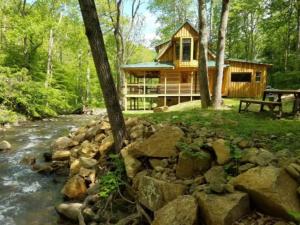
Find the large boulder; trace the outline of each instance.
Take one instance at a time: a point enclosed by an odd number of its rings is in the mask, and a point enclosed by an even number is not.
[[[5,141],[1,141],[0,144],[0,151],[3,150],[10,150],[11,148],[11,144],[7,141],[3,140]]]
[[[249,163],[256,164],[260,166],[266,166],[268,165],[276,159],[276,158],[273,153],[270,152],[264,149],[252,148],[251,148],[244,150],[243,153],[241,160],[242,163]]]
[[[180,178],[189,178],[195,176],[196,176],[205,172],[210,168],[211,164],[211,155],[206,152],[203,151],[193,154],[186,152],[180,152],[178,162],[176,168],[176,176]]]
[[[141,202],[144,206],[153,211],[155,211],[159,209],[165,205],[167,203],[177,198],[178,196],[183,195],[186,189],[185,185],[180,184],[176,184],[159,180],[148,176],[144,176],[140,178],[138,185],[138,196],[139,202]]]
[[[224,139],[218,139],[212,143],[212,147],[216,156],[218,164],[223,165],[229,161],[230,159],[230,148],[228,144]]]
[[[134,156],[137,157],[143,156],[150,157],[165,158],[175,156],[178,154],[176,147],[176,144],[184,135],[183,131],[180,128],[172,126],[165,126],[161,128],[147,139],[133,146],[129,149],[129,153]]]
[[[227,181],[226,177],[227,177],[226,173],[223,167],[221,166],[214,166],[204,174],[205,180],[209,183],[209,187],[211,190],[212,191],[216,193],[222,193],[225,191],[226,187],[225,185]]]
[[[52,160],[55,161],[60,161],[69,160],[71,153],[70,151],[66,150],[57,150],[59,151],[55,151],[52,156]]]
[[[82,205],[81,203],[62,203],[55,207],[56,211],[61,215],[69,219],[74,221],[78,221],[78,217],[81,211]]]
[[[165,205],[165,206],[155,212],[155,216],[154,220],[151,225],[194,225],[197,223],[198,211],[198,206],[196,201],[194,197],[192,196],[179,196],[179,197]]]
[[[132,179],[137,173],[141,168],[142,167],[142,163],[137,159],[131,156],[128,152],[128,147],[125,147],[125,148],[121,150],[121,154],[123,158],[125,166],[127,176]],[[130,148],[130,145],[129,146]]]
[[[63,188],[61,192],[70,199],[81,199],[86,195],[87,189],[85,182],[85,181],[81,176],[77,175],[76,175],[71,178],[70,178]]]
[[[288,219],[294,219],[291,213],[300,213],[300,203],[297,195],[297,191],[298,185],[296,181],[290,177],[284,169],[278,168],[271,166],[266,167],[258,167],[251,169],[235,178],[231,181],[234,186],[238,189],[248,193],[251,199],[255,204],[257,208],[266,213],[274,216],[283,218]]]
[[[98,163],[98,161],[94,159],[92,159],[85,157],[80,157],[79,162],[80,160],[80,165],[88,169],[95,167]]]
[[[110,135],[108,136],[102,140],[102,142],[99,148],[99,151],[101,155],[102,156],[106,155],[109,150],[111,150],[112,146],[113,148],[114,142],[113,135]]]
[[[202,220],[203,218],[206,225],[230,225],[244,216],[250,211],[249,200],[248,194],[240,192],[236,192],[229,194],[224,195],[208,194],[204,192],[196,193],[196,195],[199,205]]]
[[[72,139],[68,137],[61,137],[57,139],[51,144],[51,147],[55,150],[60,149],[58,150],[69,148],[67,147],[71,147],[77,144]]]

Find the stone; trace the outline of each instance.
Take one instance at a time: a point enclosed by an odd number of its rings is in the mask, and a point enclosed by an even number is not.
[[[85,184],[85,180],[81,177],[79,175],[75,175],[69,179],[63,188],[61,192],[70,199],[81,199],[86,196],[87,188]]]
[[[84,178],[84,179],[90,183],[95,183],[96,175],[96,173],[94,169],[89,169],[82,167],[81,166],[79,173],[80,176]]]
[[[111,125],[110,124],[108,121],[102,121],[100,124],[100,129],[103,130],[107,130],[111,129]]]
[[[300,165],[295,163],[292,163],[290,164],[285,168],[289,175],[295,179],[296,181],[300,182]]]
[[[27,165],[34,165],[36,163],[36,159],[34,155],[30,154],[26,155],[22,158],[21,163]]]
[[[79,152],[80,156],[85,156],[83,157],[91,158],[95,157],[98,151],[98,147],[95,145],[89,142],[83,142],[83,145],[82,143],[81,148]]]
[[[76,135],[72,138],[72,139],[77,142],[80,143],[84,141],[85,139],[85,133],[80,133]]]
[[[256,158],[259,152],[259,149],[255,148],[249,148],[244,150],[240,161],[243,163],[249,163],[256,164]]]
[[[273,153],[270,152],[264,149],[250,148],[248,149],[246,149],[243,153],[241,160],[242,163],[249,163],[256,164],[260,166],[266,166],[268,165],[276,159],[276,158]]]
[[[201,216],[204,220],[206,225],[231,225],[238,220],[250,212],[250,207],[249,198],[247,193],[237,192],[232,193],[224,195],[208,194],[204,192],[200,192],[195,195],[198,201]]]
[[[71,163],[70,168],[70,176],[72,176],[79,173],[81,167],[79,159],[76,159]]]
[[[84,208],[82,212],[83,218],[84,216],[84,221],[89,222],[93,220],[93,219],[96,215],[91,208],[87,207],[88,208]]]
[[[165,168],[168,166],[168,161],[165,159],[162,160],[158,159],[149,159],[150,164],[153,169],[156,167],[160,167]]]
[[[91,127],[86,131],[85,135],[85,139],[91,140],[91,139],[95,138],[96,135],[102,132],[101,126],[100,125],[96,125],[96,126]]]
[[[240,174],[241,173],[246,172],[248,170],[255,167],[257,165],[250,163],[246,163],[246,164],[239,166],[238,170]]]
[[[55,161],[60,161],[69,160],[71,153],[70,151],[66,150],[57,150],[59,151],[55,151],[52,156],[52,160]]]
[[[3,150],[10,150],[12,146],[11,145],[9,142],[4,140],[5,141],[1,141],[0,144],[0,151]]]
[[[197,223],[198,215],[198,206],[196,200],[193,196],[189,196],[188,195],[184,196],[180,196],[174,200],[170,202],[163,207],[157,211],[155,213],[154,219],[151,225],[194,225]]]
[[[43,163],[39,164],[34,164],[32,167],[33,170],[39,173],[44,174],[48,174],[53,172],[54,170],[52,166],[51,167],[51,163]]]
[[[130,138],[133,140],[140,138],[143,138],[144,134],[144,125],[142,124],[137,124],[136,126],[132,127],[129,133],[130,133]]]
[[[101,134],[96,135],[95,140],[97,142],[102,142],[102,140],[107,136],[103,133],[99,133]]]
[[[216,156],[218,164],[223,165],[229,161],[230,161],[230,148],[226,142],[222,139],[218,139],[212,143],[212,147]]]
[[[133,155],[131,156],[139,157],[143,156],[157,158],[166,158],[174,156],[177,156],[178,153],[176,148],[176,144],[184,135],[183,131],[180,128],[172,126],[165,126],[161,128],[158,131],[142,142],[138,142],[129,149],[129,154]]]
[[[102,156],[106,155],[108,151],[110,151],[114,144],[114,140],[112,135],[110,135],[105,138],[103,140],[99,148],[99,151],[101,155]]]
[[[99,162],[95,159],[92,159],[84,157],[80,157],[79,162],[80,160],[80,165],[88,169],[91,168],[95,167],[98,163]]]
[[[209,183],[210,183],[217,179],[220,179],[224,181],[225,184],[226,180],[226,174],[224,168],[221,166],[215,166],[213,167],[204,174],[205,180]]]
[[[162,207],[167,203],[177,198],[178,196],[183,195],[186,189],[186,186],[181,184],[177,184],[159,180],[148,176],[141,176],[138,185],[138,196],[139,202],[145,206],[147,208],[152,211],[156,211]]]
[[[61,137],[57,139],[51,144],[52,149],[57,150],[59,150],[66,149],[66,148],[74,146],[74,143],[72,139],[68,137]]]
[[[298,199],[297,192],[298,185],[296,181],[291,178],[285,170],[281,168],[277,168],[273,166],[269,166],[267,167],[257,167],[249,170],[232,179],[230,183],[232,183],[235,187],[237,189],[248,193],[252,201],[258,209],[267,214],[282,218],[289,220],[294,220],[290,213],[293,212],[300,212],[300,203]]]
[[[78,217],[82,207],[82,204],[80,203],[62,203],[55,207],[56,211],[61,215],[69,219],[74,221],[78,221]]]
[[[239,146],[242,150],[243,149],[251,147],[251,146],[250,142],[244,139],[238,142],[238,148]]]
[[[196,154],[190,154],[184,151],[179,154],[178,164],[177,162],[176,171],[176,176],[180,178],[188,178],[202,174],[205,172],[210,168],[211,164],[211,155],[208,153],[203,151],[195,153]]]
[[[153,109],[153,112],[156,113],[163,112],[167,112],[169,108],[167,107],[169,106],[164,106],[160,107],[157,107]]]
[[[126,173],[128,177],[132,179],[138,173],[142,166],[142,163],[137,159],[131,156],[128,152],[128,147],[130,147],[129,145],[121,150],[121,154],[123,158],[125,166]]]

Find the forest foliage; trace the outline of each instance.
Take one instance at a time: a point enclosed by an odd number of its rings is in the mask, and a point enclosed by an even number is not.
[[[103,101],[89,47],[85,34],[82,20],[77,0],[0,0],[0,112],[10,116],[12,111],[34,118],[39,118],[72,112],[84,105],[89,106],[101,106]],[[300,40],[299,36],[300,26],[300,10],[299,1],[293,0],[231,0],[230,11],[226,44],[226,58],[236,58],[248,60],[261,61],[273,64],[271,74],[278,74],[270,76],[270,84],[282,88],[293,88],[292,82],[298,82],[300,72]],[[125,63],[133,63],[145,61],[152,61],[155,56],[154,51],[144,46],[144,41],[140,31],[144,28],[145,10],[149,10],[157,19],[159,25],[157,30],[158,40],[154,40],[153,44],[168,39],[183,22],[189,20],[198,27],[197,0],[140,0],[143,5],[139,10],[139,18],[131,30],[130,25],[130,15],[122,14],[120,20],[122,33],[126,40]],[[117,53],[113,22],[116,15],[116,0],[96,0],[107,51],[113,74],[117,79]],[[221,0],[206,0],[207,4],[210,49],[216,52],[221,6]],[[129,5],[136,1],[124,0],[123,4]]]

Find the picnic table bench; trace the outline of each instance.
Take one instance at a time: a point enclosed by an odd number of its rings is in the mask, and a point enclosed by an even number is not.
[[[240,99],[239,113],[243,112],[241,111],[245,111],[247,112],[250,105],[253,104],[261,105],[261,107],[267,106],[270,110],[272,112],[274,112],[274,110],[277,106],[278,107],[277,116],[278,117],[280,118],[282,115],[282,102],[266,101],[254,100],[246,99],[242,99],[241,101]],[[243,103],[245,103],[245,107],[243,109]]]

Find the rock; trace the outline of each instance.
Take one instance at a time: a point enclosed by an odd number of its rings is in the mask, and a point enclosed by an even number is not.
[[[226,174],[223,167],[221,166],[216,166],[214,167],[213,167],[208,171],[204,174],[205,179],[209,184],[209,186],[210,190],[216,193],[221,193],[225,192],[226,176]]]
[[[34,165],[36,163],[36,159],[34,155],[28,154],[30,155],[26,155],[22,158],[21,163],[27,165]]]
[[[91,158],[95,157],[98,151],[98,147],[94,144],[91,143],[87,141],[85,141],[81,144],[81,148],[79,152],[80,156],[85,156],[83,157]]]
[[[86,194],[87,190],[84,179],[81,177],[77,175],[75,175],[67,181],[61,192],[66,196],[71,199],[82,199]]]
[[[285,168],[289,175],[294,178],[297,182],[300,182],[300,165],[295,163],[292,163]]]
[[[178,196],[183,195],[187,187],[181,184],[176,184],[159,180],[148,176],[141,176],[138,185],[138,196],[139,202],[149,209],[153,211],[155,211],[159,209],[165,205],[167,203],[177,198]]]
[[[206,225],[231,225],[245,215],[250,212],[249,199],[248,194],[240,192],[233,193],[224,195],[208,194],[204,192],[196,193],[196,197],[198,201],[201,216],[204,220]]]
[[[103,130],[107,130],[111,129],[111,125],[110,124],[108,121],[102,121],[100,124],[100,129]]]
[[[105,138],[103,140],[99,148],[99,151],[101,155],[102,156],[106,155],[109,150],[111,150],[111,148],[112,148],[114,144],[114,140],[112,135],[110,135]]]
[[[239,169],[239,173],[241,173],[245,172],[250,169],[255,167],[257,165],[250,163],[246,163],[246,164],[239,166],[238,171]]]
[[[61,215],[69,219],[74,221],[78,221],[78,217],[82,207],[82,204],[80,203],[62,203],[55,207],[56,211]]]
[[[85,133],[81,133],[77,134],[77,135],[73,137],[73,140],[79,143],[83,142],[85,139]]]
[[[264,149],[250,148],[248,149],[246,149],[243,153],[241,160],[242,163],[249,163],[256,164],[260,166],[266,166],[276,159],[276,157],[270,152]]]
[[[163,160],[157,159],[149,159],[150,164],[153,169],[156,167],[160,167],[164,168],[168,166],[168,162],[167,159],[161,159]]]
[[[222,139],[219,139],[212,143],[212,147],[216,155],[218,164],[223,165],[229,161],[230,159],[230,149],[226,142]]]
[[[211,164],[211,155],[208,153],[203,151],[192,154],[187,153],[189,152],[184,151],[179,154],[178,165],[177,163],[176,170],[176,176],[180,178],[189,178],[195,176],[196,176],[205,172],[210,168]]]
[[[244,140],[239,141],[238,144],[238,148],[239,146],[242,150],[243,149],[251,147],[251,145],[249,141],[242,139]]]
[[[70,176],[72,176],[79,173],[81,167],[79,159],[76,159],[71,163],[70,168]]]
[[[51,163],[43,163],[39,164],[34,164],[32,167],[33,170],[38,172],[39,173],[44,174],[48,174],[54,171],[53,166],[52,168]]]
[[[103,133],[99,133],[101,134],[96,135],[95,140],[97,142],[102,142],[102,140],[107,136]]]
[[[156,113],[163,112],[167,112],[168,110],[168,106],[163,106],[161,107],[157,107],[153,109],[153,112]]]
[[[9,142],[4,140],[5,141],[1,141],[0,144],[0,151],[3,150],[10,150],[12,146],[11,145]]]
[[[197,221],[198,217],[198,206],[196,201],[194,197],[190,196],[179,196],[179,197],[165,205],[165,206],[155,212],[154,220],[151,225],[195,225]]]
[[[128,147],[130,148],[130,145],[120,151],[123,158],[125,166],[127,176],[132,179],[137,173],[141,168],[142,167],[142,163],[137,159],[131,156],[128,152]]]
[[[271,166],[266,167],[258,167],[251,169],[235,178],[233,178],[231,182],[235,187],[236,189],[241,190],[248,193],[252,201],[256,206],[257,208],[266,213],[274,216],[284,218],[289,220],[293,218],[290,213],[293,212],[300,212],[300,205],[297,194],[297,190],[298,186],[297,182],[288,175],[284,169],[278,168]]]
[[[52,160],[55,161],[60,161],[69,160],[71,153],[70,151],[66,150],[57,150],[59,151],[55,151],[52,156]]]
[[[91,208],[85,208],[82,212],[83,218],[84,216],[84,221],[89,222],[93,220],[93,219],[96,215]]]
[[[50,152],[47,152],[43,153],[43,155],[45,162],[51,162],[52,160],[52,153]]]
[[[161,128],[158,131],[152,135],[147,139],[146,139],[142,142],[138,142],[137,144],[132,146],[132,148],[128,149],[130,154],[133,156],[137,157],[144,156],[158,158],[166,158],[170,157],[175,156],[178,154],[176,147],[176,144],[184,135],[183,131],[180,128],[172,126],[165,126]]]
[[[79,162],[80,160],[80,165],[88,169],[91,168],[95,167],[98,163],[98,161],[97,160],[84,157],[80,157]]]
[[[144,134],[144,125],[142,124],[137,124],[137,125],[131,128],[130,133],[130,138],[133,140],[140,138],[143,138]]]
[[[52,149],[57,150],[59,150],[66,149],[66,148],[74,146],[74,143],[72,139],[68,137],[61,137],[57,139],[52,143],[52,146],[51,144]]]

